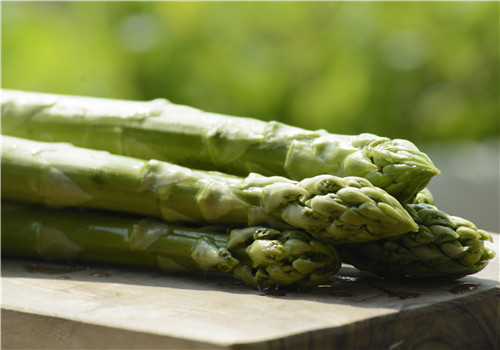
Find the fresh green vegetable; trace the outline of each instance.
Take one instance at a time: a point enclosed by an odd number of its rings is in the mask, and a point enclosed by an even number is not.
[[[408,204],[419,204],[423,203],[427,204],[434,205],[434,197],[432,193],[428,188],[424,188],[424,189],[417,193],[410,203]]]
[[[476,273],[485,267],[495,255],[493,251],[484,245],[484,241],[492,241],[491,235],[487,232],[479,229],[470,221],[454,216],[450,216],[432,205],[425,203],[407,205],[409,211],[419,225],[418,232],[407,233],[399,236],[360,244],[345,244],[337,247],[344,262],[349,263],[362,270],[370,271],[382,276],[391,277],[411,276],[421,278],[434,277],[457,278]]]
[[[328,174],[341,177],[352,176],[364,177],[402,202],[409,200],[419,191],[425,187],[431,178],[439,172],[428,157],[409,141],[398,139],[393,140],[371,134],[362,134],[354,136],[330,134],[323,130],[309,131],[272,121],[267,123],[255,119],[225,116],[201,111],[193,108],[173,104],[161,99],[145,102],[91,98],[2,90],[2,134],[44,141],[58,141],[69,142],[82,147],[105,150],[117,154],[146,159],[156,159],[198,169],[216,170],[241,176],[254,172],[267,176],[283,176],[297,181],[319,175]]]
[[[69,261],[102,262],[132,265],[157,266],[168,272],[187,270],[214,271],[231,273],[237,278],[251,285],[261,287],[298,285],[303,286],[312,286],[322,283],[339,270],[341,263],[334,248],[320,243],[303,231],[289,230],[281,231],[263,227],[248,227],[240,229],[232,229],[227,232],[217,232],[212,229],[175,226],[156,219],[119,214],[77,209],[58,209],[17,202],[2,202],[2,256],[37,258],[55,261]]]
[[[300,228],[334,242],[360,242],[399,234],[417,229],[416,224],[399,202],[381,189],[374,187],[364,178],[341,178],[325,175],[298,182],[279,177],[265,177],[254,173],[244,178],[213,172],[197,171],[164,162],[153,160],[147,161],[59,143],[47,143],[4,136],[2,152],[2,198],[13,200],[43,203],[58,206],[80,206],[141,214],[159,217],[167,221],[187,221],[201,223],[224,223],[240,225],[264,225],[276,228]]]

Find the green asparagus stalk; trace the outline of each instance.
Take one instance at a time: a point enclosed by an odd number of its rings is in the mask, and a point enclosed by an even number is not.
[[[2,255],[11,257],[38,258],[54,261],[100,262],[144,266],[157,266],[167,272],[191,270],[231,273],[238,279],[256,287],[291,286],[313,286],[324,282],[340,269],[340,261],[334,248],[318,242],[305,232],[293,230],[281,231],[264,227],[248,227],[241,229],[228,229],[229,233],[212,230],[171,225],[156,219],[144,217],[77,209],[61,209],[17,202],[2,202]]]
[[[167,221],[178,221],[204,223],[222,223],[253,226],[264,225],[276,228],[300,228],[321,238],[337,243],[346,242],[360,242],[399,234],[417,229],[415,222],[397,200],[381,189],[372,186],[367,179],[354,177],[342,178],[325,175],[303,180],[299,182],[279,177],[265,177],[254,173],[243,179],[221,173],[198,171],[155,160],[147,161],[59,143],[47,143],[4,136],[2,152],[2,198],[13,200],[42,203],[58,206],[78,206],[134,213],[159,217]]]
[[[458,278],[481,271],[496,254],[483,244],[486,240],[492,242],[492,236],[487,232],[478,228],[471,222],[462,218],[449,215],[432,205],[425,203],[407,205],[408,210],[419,225],[418,232],[408,233],[398,236],[360,244],[351,244],[341,245],[337,248],[344,262],[351,264],[362,270],[370,271],[385,277],[398,277],[411,276],[419,278],[437,277],[450,278]]]
[[[157,159],[197,169],[215,170],[242,176],[253,172],[268,176],[283,176],[297,181],[319,175],[328,174],[341,177],[352,176],[364,177],[402,202],[409,200],[419,191],[425,187],[431,178],[439,172],[428,157],[409,141],[398,139],[393,140],[371,134],[349,135],[328,134],[325,130],[310,131],[276,122],[265,122],[249,118],[234,117],[205,112],[189,107],[172,104],[165,100],[159,99],[147,102],[104,99],[2,90],[2,134],[37,140],[69,142],[81,147],[105,150],[112,153],[145,159]]]

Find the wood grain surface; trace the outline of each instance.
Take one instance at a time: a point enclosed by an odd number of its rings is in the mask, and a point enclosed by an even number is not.
[[[393,281],[380,279],[346,265],[328,284],[308,291],[282,290],[258,291],[236,282],[230,277],[216,274],[170,275],[151,269],[137,269],[100,265],[64,265],[24,260],[2,260],[2,349],[311,349],[385,349],[389,350],[418,349],[500,349],[500,292],[499,235],[494,235],[495,244],[489,245],[497,251],[497,257],[480,273],[454,281]]]

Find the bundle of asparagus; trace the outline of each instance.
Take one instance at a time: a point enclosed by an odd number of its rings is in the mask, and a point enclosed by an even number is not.
[[[425,188],[431,177],[439,173],[428,157],[408,141],[387,139],[368,134],[355,136],[335,135],[320,131],[312,132],[274,122],[266,123],[251,119],[216,115],[158,100],[147,102],[109,100],[3,90],[2,129],[3,137],[2,160],[2,200],[9,200],[2,224],[2,254],[7,255],[62,259],[103,260],[120,263],[157,265],[166,270],[176,267],[227,272],[251,285],[262,287],[273,285],[311,285],[322,283],[341,267],[337,248],[343,260],[362,269],[389,276],[456,277],[480,271],[494,255],[483,243],[492,237],[465,220],[447,216],[433,206],[432,194]],[[224,232],[192,228],[192,225],[224,224]],[[61,209],[47,206],[74,207]]]

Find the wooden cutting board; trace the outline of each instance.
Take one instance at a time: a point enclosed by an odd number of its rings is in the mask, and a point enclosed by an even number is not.
[[[2,260],[2,349],[278,349],[383,349],[392,350],[415,349],[500,349],[500,292],[499,235],[494,235],[495,244],[489,245],[497,251],[497,257],[480,273],[454,281],[425,281],[402,282],[382,280],[347,266],[328,284],[309,291],[293,291],[273,290],[266,293],[235,283],[231,277],[211,274],[181,275],[167,275],[152,269],[143,270],[96,265],[62,265],[22,260]]]

